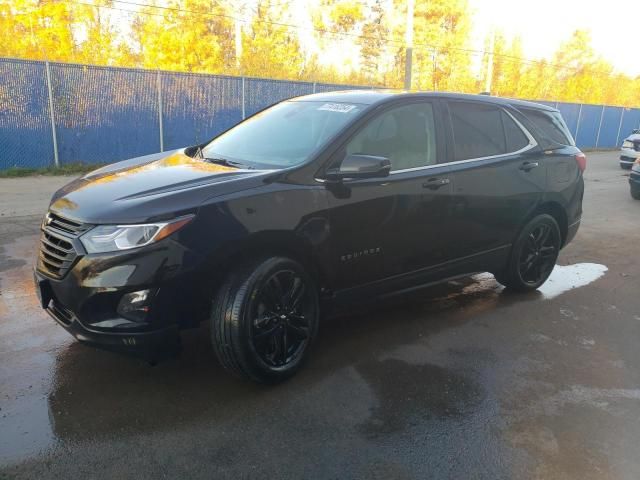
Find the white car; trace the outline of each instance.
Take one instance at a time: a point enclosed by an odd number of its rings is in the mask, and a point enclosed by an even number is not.
[[[635,129],[624,141],[621,148],[620,159],[620,166],[624,169],[630,169],[636,160],[636,159],[640,158],[640,129]]]

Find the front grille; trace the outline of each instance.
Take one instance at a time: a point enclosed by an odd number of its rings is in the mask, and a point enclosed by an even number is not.
[[[77,238],[80,234],[86,231],[90,226],[61,217],[52,213],[48,213],[45,218],[42,231],[38,265],[39,270],[55,278],[62,278],[72,266],[77,256],[77,253],[73,245],[73,239]]]
[[[60,216],[50,212],[45,216],[45,226],[52,228],[77,236],[84,232],[88,229],[88,225],[64,218]]]

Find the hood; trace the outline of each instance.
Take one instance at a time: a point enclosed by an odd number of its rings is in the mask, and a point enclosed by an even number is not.
[[[182,149],[132,159],[106,166],[77,179],[62,188],[54,194],[50,207],[51,211],[65,217],[88,223],[137,223],[194,210],[207,199],[255,187],[264,182],[264,177],[273,171],[246,170],[209,163],[185,155]]]

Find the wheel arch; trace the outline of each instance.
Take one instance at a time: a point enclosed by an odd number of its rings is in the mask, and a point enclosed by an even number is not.
[[[220,249],[207,263],[207,270],[217,272],[215,280],[220,281],[230,272],[239,266],[258,259],[276,256],[283,256],[299,262],[307,271],[315,281],[319,288],[326,286],[327,276],[316,254],[315,249],[309,240],[292,232],[276,231],[266,231],[254,234],[237,242],[231,243]]]
[[[532,213],[530,217],[526,221],[523,226],[536,216],[542,214],[549,214],[555,219],[559,227],[561,235],[561,245],[564,246],[568,235],[568,218],[565,209],[558,202],[552,201],[547,201],[538,206]]]

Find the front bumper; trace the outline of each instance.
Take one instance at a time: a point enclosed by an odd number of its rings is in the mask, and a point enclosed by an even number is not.
[[[195,272],[196,266],[202,265],[201,258],[175,240],[168,238],[150,246],[122,252],[88,255],[81,250],[61,277],[50,274],[40,261],[34,272],[35,287],[41,298],[41,305],[53,319],[79,341],[108,349],[126,351],[133,353],[150,354],[174,346],[178,343],[180,327],[195,324],[201,319],[202,312],[198,310],[201,305],[198,285],[201,280]],[[148,298],[145,302],[145,313],[132,315],[123,311],[120,307],[125,295],[144,290],[148,291]]]
[[[634,163],[637,158],[640,158],[640,152],[633,149],[625,148],[620,149],[620,164],[624,166],[630,166]]]
[[[48,304],[45,310],[55,321],[80,342],[110,350],[121,351],[156,359],[158,352],[172,352],[179,342],[179,331],[176,325],[166,327],[154,330],[131,332],[110,332],[93,330],[85,325],[69,310],[52,300]]]

